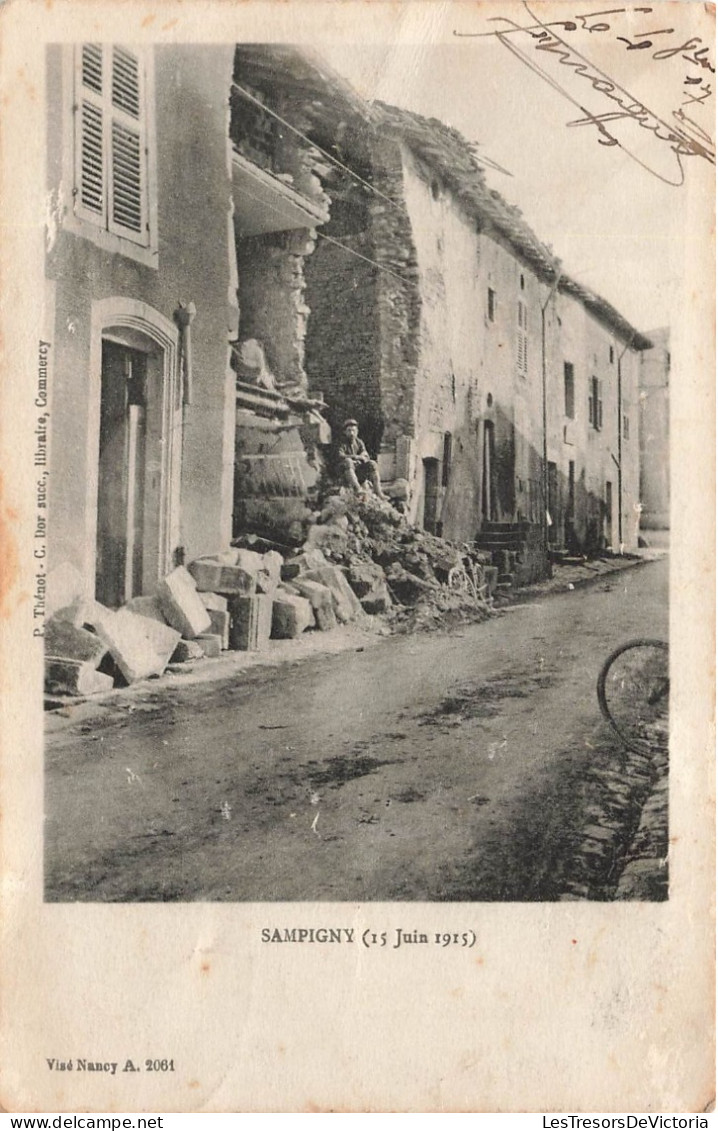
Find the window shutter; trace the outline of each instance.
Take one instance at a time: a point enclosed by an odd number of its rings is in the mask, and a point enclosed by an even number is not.
[[[110,189],[109,230],[140,243],[146,243],[145,177],[143,124],[141,118],[142,93],[139,58],[125,48],[113,47],[111,58],[111,111],[112,121],[110,147]]]
[[[140,87],[139,64],[137,57],[122,48],[114,47],[112,58],[112,100],[113,106],[127,113],[137,120],[140,115]]]
[[[144,246],[149,245],[146,120],[144,79],[140,55],[123,47],[85,43],[81,49],[77,66],[75,209],[78,215],[123,238]]]
[[[103,47],[97,44],[84,44],[81,51],[78,80],[79,88],[77,102],[75,107],[76,121],[75,207],[78,214],[104,223],[106,215],[105,199],[106,193],[106,182],[104,152],[105,138],[103,94]]]
[[[103,74],[103,63],[102,46],[97,44],[85,44],[82,48],[81,71],[82,86],[92,90],[99,94],[103,92],[102,80]]]
[[[81,134],[80,153],[80,201],[82,206],[101,216],[104,210],[103,129],[103,120],[102,109],[89,102],[83,100],[80,111],[80,130]]]
[[[113,122],[112,129],[111,163],[112,171],[112,222],[119,227],[141,234],[143,221],[141,141],[139,131],[134,131],[117,122]]]

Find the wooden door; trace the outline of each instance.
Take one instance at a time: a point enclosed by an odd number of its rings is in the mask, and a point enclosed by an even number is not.
[[[115,608],[142,591],[145,514],[145,498],[147,391],[147,360],[144,354],[110,341],[103,341],[102,353],[96,570],[96,597],[101,603]]]

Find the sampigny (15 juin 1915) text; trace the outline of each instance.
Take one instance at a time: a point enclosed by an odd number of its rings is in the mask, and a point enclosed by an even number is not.
[[[463,931],[423,932],[416,929],[408,930],[396,928],[392,931],[376,931],[370,928],[365,929],[360,936],[354,928],[332,928],[264,927],[261,931],[261,938],[263,943],[290,943],[351,944],[359,942],[367,948],[387,948],[396,950],[404,946],[419,945],[431,945],[443,947],[473,947],[476,942],[476,934],[473,930]]]

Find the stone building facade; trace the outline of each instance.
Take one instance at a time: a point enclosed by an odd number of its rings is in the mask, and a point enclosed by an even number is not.
[[[234,450],[234,375],[230,367],[229,340],[237,334],[236,266],[232,226],[232,185],[227,112],[234,48],[167,45],[139,49],[97,44],[51,45],[47,51],[49,221],[46,266],[45,337],[52,343],[49,568],[68,562],[80,572],[88,595],[115,607],[134,594],[152,592],[159,579],[180,560],[223,545],[230,536]]]
[[[312,127],[304,110],[324,81],[320,71],[289,48],[270,69],[286,76],[286,88],[265,82],[266,53],[259,47],[170,45],[135,48],[87,43],[47,49],[48,213],[44,329],[49,361],[51,454],[49,568],[67,563],[79,571],[87,595],[115,608],[134,596],[153,593],[160,578],[178,563],[225,548],[238,526],[237,499],[304,494],[318,476],[305,457],[330,439],[319,405],[308,393],[304,362],[305,306],[303,263],[314,247],[316,228],[328,218],[328,200],[316,170],[318,151],[266,112],[267,100],[281,113],[288,101],[301,129]],[[251,433],[260,421],[262,436]]]
[[[455,130],[394,108],[377,106],[371,141],[371,169],[374,189],[344,221],[341,240],[351,239],[375,265],[358,264],[334,250],[317,247],[308,270],[307,301],[311,310],[329,310],[333,283],[341,272],[341,308],[335,307],[333,349],[308,318],[307,363],[312,383],[325,389],[335,417],[355,415],[377,457],[388,491],[397,479],[410,483],[409,515],[415,523],[456,541],[469,541],[500,524],[535,527],[544,546],[581,551],[636,546],[638,505],[638,375],[641,351],[651,344],[605,301],[566,276],[550,249],[539,241],[518,212],[487,187],[468,145]]]
[[[331,426],[355,416],[390,492],[400,481],[411,521],[455,541],[470,541],[503,524],[532,527],[544,549],[635,546],[638,493],[638,352],[651,344],[605,302],[570,280],[516,211],[487,187],[468,144],[452,129],[393,108],[367,104],[305,50],[261,45],[125,47],[82,43],[48,48],[48,237],[44,334],[51,347],[50,569],[67,561],[81,573],[87,594],[114,608],[135,595],[153,593],[160,578],[181,561],[217,551],[246,529],[293,543],[330,459]]]

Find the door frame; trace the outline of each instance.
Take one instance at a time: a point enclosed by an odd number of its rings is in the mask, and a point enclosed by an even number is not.
[[[180,534],[182,411],[180,375],[178,371],[179,332],[175,324],[144,302],[124,297],[114,297],[93,302],[91,318],[90,362],[90,392],[88,410],[88,440],[85,547],[85,580],[87,597],[94,598],[95,583],[102,371],[102,341],[106,338],[135,349],[144,341],[146,351],[149,344],[161,358],[162,404],[162,424],[160,505],[158,540],[158,574],[155,583],[172,568],[173,549],[179,542]]]

